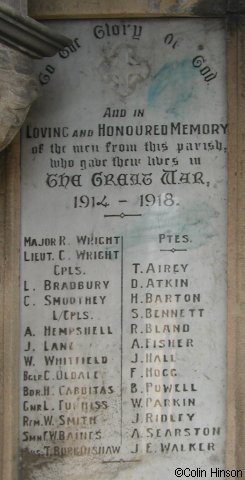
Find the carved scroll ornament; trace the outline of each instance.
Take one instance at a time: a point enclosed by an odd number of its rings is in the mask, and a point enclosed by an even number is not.
[[[45,26],[28,17],[20,15],[16,10],[0,2],[0,113],[0,151],[4,149],[12,140],[22,125],[33,101],[37,98],[39,89],[37,81],[33,73],[32,66],[32,58],[39,59],[48,56],[53,56],[67,45],[71,44],[72,40],[62,35],[55,33]]]
[[[10,143],[21,127],[32,103],[38,97],[39,85],[32,71],[32,60],[26,55],[5,45],[0,44],[0,131],[0,150],[2,150]]]

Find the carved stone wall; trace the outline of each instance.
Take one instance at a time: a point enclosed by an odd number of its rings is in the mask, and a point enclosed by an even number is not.
[[[11,142],[23,123],[31,105],[38,95],[39,88],[38,83],[32,71],[32,60],[24,54],[5,45],[0,44],[0,121],[1,125],[0,138],[0,150],[2,150]]]

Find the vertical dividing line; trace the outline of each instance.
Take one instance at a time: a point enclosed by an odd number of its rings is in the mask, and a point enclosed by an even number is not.
[[[123,286],[124,266],[124,261],[123,240],[123,235],[121,238],[121,444],[122,446],[123,438],[123,293],[124,295]]]

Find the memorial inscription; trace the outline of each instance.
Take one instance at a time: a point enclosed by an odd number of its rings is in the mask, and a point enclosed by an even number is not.
[[[224,24],[219,20],[107,20],[50,22],[75,40],[47,65],[44,61],[38,73],[44,94],[34,107],[22,131],[22,215],[21,278],[22,292],[21,321],[20,420],[21,478],[28,480],[64,478],[68,475],[71,480],[106,479],[148,479],[150,474],[156,480],[175,478],[174,471],[179,466],[211,468],[223,466],[225,441],[226,249],[226,134]]]

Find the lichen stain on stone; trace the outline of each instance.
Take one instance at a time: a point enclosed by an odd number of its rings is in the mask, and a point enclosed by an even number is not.
[[[150,69],[148,62],[144,59],[138,57],[135,46],[120,44],[115,50],[104,56],[104,61],[100,64],[99,69],[100,74],[104,82],[111,85],[115,92],[122,98],[129,96],[134,92],[137,86],[149,77]]]
[[[181,117],[189,106],[190,101],[194,93],[194,78],[197,72],[193,69],[191,58],[187,58],[177,61],[164,64],[158,72],[154,76],[149,89],[148,96],[148,105],[153,108],[157,109],[161,109],[177,118]]]
[[[74,457],[66,456],[62,457],[56,456],[49,456],[39,455],[26,449],[22,449],[20,455],[19,480],[62,480],[69,478],[72,480],[99,480],[115,480],[120,478],[120,473],[130,470],[134,464],[126,462],[104,463],[100,458],[91,456],[87,457]],[[127,479],[132,478],[127,474]]]
[[[193,3],[191,10],[194,15],[211,15],[209,16],[216,15],[225,15],[226,11],[226,0],[216,0],[215,2],[212,0],[198,0],[194,2]]]
[[[158,12],[160,11],[161,1],[162,0],[148,0],[148,6],[149,10],[152,10]]]
[[[212,0],[176,0],[172,2],[170,9],[172,13],[177,13],[193,14],[194,16],[198,16],[202,15],[211,17],[217,15],[225,15],[226,11],[226,0],[216,0],[215,2]]]
[[[171,2],[172,4],[170,8],[170,12],[174,14],[175,13],[190,13],[192,8],[195,3],[196,0],[176,0]]]
[[[151,215],[145,217],[145,222],[135,222],[133,227],[128,233],[128,237],[124,244],[125,248],[133,248],[137,245],[155,243],[155,239],[159,232],[171,233],[173,230],[177,235],[182,235],[188,233],[191,241],[188,245],[188,250],[195,250],[205,245],[212,240],[212,238],[216,236],[216,220],[219,214],[210,203],[200,203],[197,201],[195,205],[190,204],[180,207],[172,207],[172,211],[160,212],[152,211]]]
[[[39,472],[42,474],[43,469],[58,460],[62,461],[62,458],[52,457],[47,457],[43,455],[38,455],[37,453],[29,451],[28,449],[22,449],[20,453],[20,469],[19,480],[33,480],[33,472]],[[38,475],[40,478],[40,480],[46,478]]]

